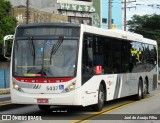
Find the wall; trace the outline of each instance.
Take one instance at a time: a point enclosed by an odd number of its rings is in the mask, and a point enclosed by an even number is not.
[[[49,12],[50,13],[54,13],[60,15],[68,16],[69,18],[67,21],[74,23],[81,23],[89,25],[93,25],[92,24],[95,26],[100,27],[100,17],[101,12],[98,10],[98,13],[95,14],[95,9],[93,6],[93,2],[94,0],[32,0],[34,1],[30,1],[29,7],[41,11]],[[61,20],[57,19],[58,20],[51,20],[52,16],[51,18],[50,15],[43,13],[43,15],[41,14],[34,14],[35,16],[31,15],[33,16],[30,18],[34,18],[34,20],[30,20],[30,23],[37,22],[45,22],[48,20],[48,22],[62,22],[60,21],[66,22],[66,20],[67,19],[61,18]],[[21,11],[24,11],[23,13],[19,12],[14,14],[17,18],[19,23],[24,23],[26,22],[25,17],[25,12],[24,10]],[[21,6],[25,7],[26,5],[26,0],[18,1],[20,0],[10,0],[14,8],[15,7]],[[98,3],[102,0],[96,0],[98,2],[94,5],[102,5]],[[54,18],[59,18],[59,16],[54,16]],[[97,8],[99,9],[100,7]],[[14,11],[16,11],[15,9]],[[45,19],[46,17],[47,19]],[[31,13],[32,15],[32,12]],[[71,21],[72,20],[74,21]]]
[[[83,0],[57,0],[57,3],[67,3],[81,5],[92,5],[92,1],[94,0],[87,0],[89,1]]]
[[[101,20],[102,16],[101,12],[102,14],[101,10],[102,6],[101,8],[102,2],[102,0],[93,0],[93,6],[94,6],[96,11],[95,12],[94,14],[93,12],[93,22],[92,20],[93,24],[92,25],[97,27],[101,27]]]
[[[96,12],[95,11],[95,8],[93,7],[92,2],[85,2],[82,0],[72,0],[66,1],[62,0],[58,0],[57,3],[57,13],[59,13],[59,14],[68,16],[69,19],[68,20],[69,22],[74,23],[81,23],[89,25],[92,25],[92,13]]]
[[[34,9],[47,12],[54,13],[55,9],[54,9],[56,6],[57,0],[30,0],[29,6],[30,8],[34,8]],[[28,0],[7,0],[10,1],[13,7],[22,6],[26,6],[26,1]]]
[[[30,13],[30,16],[29,23],[33,23],[46,22],[68,22],[68,17],[66,16],[55,14],[50,13],[41,11],[38,11],[33,9],[29,9]],[[21,23],[25,24],[26,22],[26,9],[25,7],[23,8],[13,8],[13,16],[16,17],[16,18],[18,22],[18,24],[23,24]]]

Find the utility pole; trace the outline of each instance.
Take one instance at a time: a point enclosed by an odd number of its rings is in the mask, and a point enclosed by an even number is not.
[[[26,24],[30,23],[29,22],[29,16],[30,18],[29,14],[30,15],[29,9],[29,5],[30,1],[28,0],[26,2]]]
[[[108,4],[108,29],[111,29],[112,27],[112,0],[107,0],[109,1]]]
[[[123,0],[125,1],[121,3],[124,3],[124,31],[126,31],[127,24],[126,21],[127,23],[126,19],[127,21],[126,13],[126,9],[129,8],[129,10],[132,8],[136,8],[136,6],[128,7],[126,5],[128,3],[136,2],[136,0],[134,1],[128,1],[128,2],[125,0]]]
[[[126,31],[126,0],[124,0],[124,31]]]

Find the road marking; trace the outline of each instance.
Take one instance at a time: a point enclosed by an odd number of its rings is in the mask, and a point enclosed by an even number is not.
[[[11,100],[9,101],[0,102],[0,106],[9,105],[11,104]]]
[[[83,123],[93,119],[101,115],[102,114],[107,114],[115,110],[120,109],[129,105],[135,104],[136,103],[141,102],[145,100],[149,99],[153,97],[159,96],[160,94],[159,92],[158,94],[152,95],[154,96],[145,97],[145,98],[138,101],[130,101],[123,103],[119,105],[114,106],[106,108],[100,112],[96,112],[88,116],[84,117],[79,120],[76,120],[70,123]]]
[[[88,119],[92,119],[92,117],[95,117],[101,115],[99,114],[103,114],[103,113],[117,108],[130,103],[134,101],[127,101],[129,102],[121,103],[121,104],[110,107],[108,107],[103,110],[99,112],[94,112],[96,113],[91,114],[88,116],[84,117],[79,120],[76,120],[70,123],[81,123],[88,120]]]

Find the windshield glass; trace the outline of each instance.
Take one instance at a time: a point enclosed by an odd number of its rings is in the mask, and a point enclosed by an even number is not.
[[[13,75],[15,76],[28,77],[37,77],[35,76],[44,77],[71,77],[75,76],[75,73],[76,69],[75,68],[77,61],[76,59],[77,53],[78,40],[63,39],[41,40],[34,40],[30,39],[28,40],[19,40],[15,41],[14,47],[13,66]]]

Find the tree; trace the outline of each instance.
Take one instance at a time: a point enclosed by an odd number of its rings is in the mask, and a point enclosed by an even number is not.
[[[17,22],[15,18],[11,16],[10,15],[11,11],[11,7],[12,7],[10,2],[5,0],[0,0],[0,44],[2,41],[4,36],[8,34],[14,34],[15,29]]]
[[[2,56],[2,50],[3,38],[5,35],[14,34],[15,29],[17,22],[15,18],[11,16],[10,17],[11,9],[12,7],[10,2],[5,0],[0,0],[0,53]]]
[[[127,24],[129,28],[129,31],[141,34],[145,37],[148,38],[155,40],[159,40],[160,42],[160,22],[159,24],[160,20],[160,15],[152,14],[154,15],[142,15],[144,16],[134,15],[131,19],[133,20],[129,20]]]
[[[142,35],[147,38],[152,39],[157,41],[159,48],[160,46],[160,15],[154,14],[152,15],[142,15],[144,16],[134,15],[131,19],[133,20],[129,20],[127,24],[128,25],[128,29],[129,31],[137,33]],[[160,47],[158,50],[159,58],[160,61]]]

